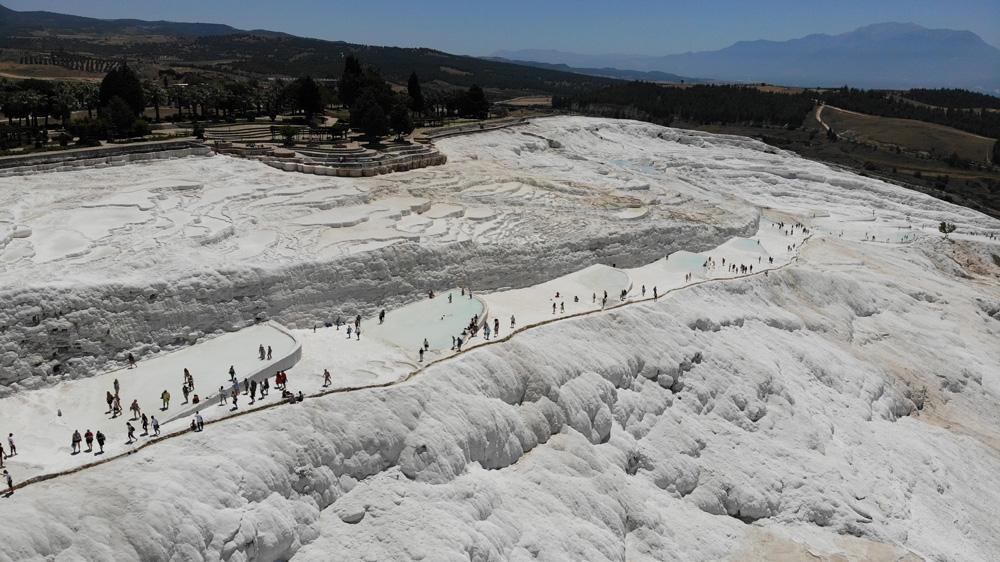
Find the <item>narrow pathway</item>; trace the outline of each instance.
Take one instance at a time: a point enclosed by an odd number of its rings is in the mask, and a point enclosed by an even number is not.
[[[362,390],[385,388],[409,383],[432,366],[438,365],[477,348],[505,342],[526,331],[572,318],[608,313],[628,305],[643,304],[669,297],[683,289],[709,284],[739,280],[783,269],[797,261],[799,249],[811,238],[812,233],[788,237],[782,237],[773,232],[775,224],[762,218],[758,236],[765,232],[771,232],[771,237],[789,242],[789,251],[782,263],[769,264],[762,259],[763,266],[750,273],[739,273],[710,269],[706,273],[713,275],[701,279],[687,278],[679,285],[661,285],[656,298],[652,296],[652,287],[648,287],[645,295],[641,295],[642,285],[637,286],[635,276],[647,282],[652,274],[661,275],[664,264],[675,263],[684,256],[697,258],[699,264],[705,255],[680,252],[671,255],[676,258],[671,263],[669,257],[645,266],[629,270],[611,270],[625,273],[630,279],[625,300],[618,300],[618,295],[609,295],[609,304],[604,307],[591,307],[574,312],[547,315],[544,311],[530,315],[529,321],[519,325],[501,337],[488,340],[476,338],[461,351],[443,351],[441,357],[422,363],[401,364],[405,370],[396,378],[372,383],[325,389],[303,395],[307,399]],[[152,445],[191,432],[190,428],[182,424],[154,438],[150,438],[125,451],[70,468],[36,475],[16,483],[15,489],[50,480],[125,457]],[[209,426],[250,414],[291,403],[278,397],[275,390],[274,401],[204,421]],[[715,254],[725,248],[738,253],[746,249],[734,247],[737,242],[755,249],[749,242],[755,242],[762,248],[759,239],[734,239],[705,254]],[[476,296],[484,302],[483,320],[489,313],[491,295],[503,295],[503,292]],[[542,289],[557,280],[534,286]],[[570,277],[595,267],[590,267],[565,277]],[[381,358],[369,361],[379,362],[386,359]],[[215,403],[206,397],[206,404]],[[661,268],[651,270],[658,263]],[[437,297],[441,299],[447,298],[442,294]],[[386,349],[398,351],[387,345]],[[682,274],[682,269],[673,273]],[[765,224],[771,230],[765,231]],[[527,291],[531,287],[517,291]]]

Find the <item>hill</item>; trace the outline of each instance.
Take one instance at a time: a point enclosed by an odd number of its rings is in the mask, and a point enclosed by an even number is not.
[[[658,71],[705,77],[723,81],[768,82],[790,85],[833,87],[847,84],[855,87],[902,89],[920,87],[953,87],[992,92],[1000,92],[1000,50],[988,44],[973,32],[944,29],[930,29],[907,23],[880,23],[837,35],[815,34],[786,41],[742,41],[720,50],[657,56],[625,55],[583,55],[553,51],[503,51],[496,54],[506,58],[585,67],[609,67],[646,71]]]
[[[611,84],[612,79],[553,69],[540,68],[447,53],[432,49],[364,45],[300,37],[268,31],[246,31],[218,24],[105,20],[45,12],[18,12],[0,6],[0,48],[8,63],[15,64],[29,57],[33,60],[78,60],[82,57],[104,60],[128,60],[130,65],[215,71],[249,78],[290,77],[307,74],[322,78],[340,76],[344,56],[353,53],[366,63],[377,66],[388,80],[402,84],[413,71],[431,88],[467,87],[473,84],[511,93],[566,93]]]

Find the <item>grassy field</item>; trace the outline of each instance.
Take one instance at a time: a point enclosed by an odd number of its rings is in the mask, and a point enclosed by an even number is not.
[[[942,158],[956,152],[962,159],[986,162],[996,140],[983,137],[941,125],[914,120],[880,117],[845,111],[827,106],[822,110],[822,120],[840,136],[861,142],[872,143],[880,147],[891,148],[898,146],[904,149],[925,152]]]

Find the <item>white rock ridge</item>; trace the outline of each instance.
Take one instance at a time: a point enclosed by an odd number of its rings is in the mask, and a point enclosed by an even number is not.
[[[405,300],[429,285],[469,273],[484,287],[523,286],[609,258],[633,267],[675,250],[710,248],[754,225],[761,209],[813,230],[796,263],[767,275],[706,283],[649,302],[549,324],[436,364],[402,385],[326,396],[233,419],[142,450],[127,458],[17,491],[1,502],[0,559],[176,560],[716,560],[721,559],[992,560],[1000,549],[1000,526],[992,514],[1000,500],[1000,346],[1000,245],[980,234],[1000,231],[994,219],[887,184],[830,169],[748,140],[679,131],[625,121],[555,117],[512,129],[441,141],[450,163],[439,168],[344,184],[445,204],[495,209],[496,219],[437,218],[418,241],[393,242],[367,220],[345,229],[369,229],[338,238],[354,250],[305,265],[285,245],[268,254],[267,268],[225,262],[215,245],[186,247],[200,271],[185,281],[206,291],[193,301],[180,294],[171,301],[181,310],[163,333],[197,322],[210,329],[246,319],[215,287],[239,276],[268,311],[294,321],[317,317],[319,303],[345,302],[359,308],[383,301]],[[120,288],[95,282],[83,289],[19,281],[20,308],[51,294],[79,300],[99,319],[116,304],[101,302]],[[145,297],[113,313],[144,328],[168,312]],[[149,273],[148,286],[186,254],[166,247]],[[65,259],[62,268],[77,283],[99,270]],[[21,257],[16,268],[29,274],[53,267]],[[305,345],[302,363],[337,360]],[[947,242],[934,229],[942,219],[960,226]],[[40,227],[16,212],[9,222],[32,228],[32,239]],[[106,342],[92,344],[95,365],[107,357]],[[632,196],[650,211],[642,217],[622,211],[636,208]],[[363,257],[345,276],[333,267]],[[127,283],[141,285],[142,272],[136,267]]]

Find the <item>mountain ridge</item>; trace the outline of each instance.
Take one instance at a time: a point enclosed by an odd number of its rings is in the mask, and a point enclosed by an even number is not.
[[[621,70],[656,71],[682,75],[693,75],[721,81],[778,83],[789,85],[831,87],[845,85],[869,88],[956,87],[1000,93],[1000,51],[971,31],[927,28],[913,23],[884,22],[869,25],[836,35],[818,33],[782,41],[760,39],[739,41],[715,51],[696,51],[658,56],[654,55],[607,54],[588,55],[552,50],[502,50],[493,54],[498,57],[581,67],[609,67]]]

